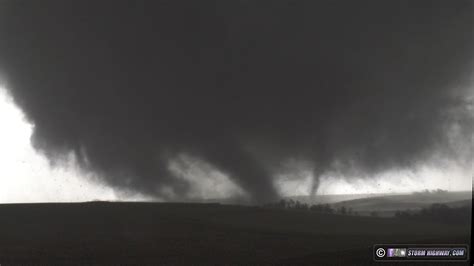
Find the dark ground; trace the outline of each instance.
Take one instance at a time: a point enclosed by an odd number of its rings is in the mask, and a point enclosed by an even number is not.
[[[140,203],[120,203],[92,202],[90,203],[22,204],[0,205],[0,265],[19,264],[60,264],[93,265],[101,264],[172,265],[188,264],[199,265],[231,264],[286,265],[304,264],[313,265],[376,265],[372,260],[372,245],[378,243],[469,243],[470,221],[456,225],[448,225],[441,222],[426,223],[389,218],[346,216],[295,211],[212,204]],[[419,262],[412,265],[434,265]],[[467,263],[457,263],[449,265],[467,265]],[[393,265],[386,262],[379,265]]]

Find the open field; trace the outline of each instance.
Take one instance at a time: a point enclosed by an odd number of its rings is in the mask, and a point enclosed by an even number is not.
[[[127,203],[90,202],[86,203],[26,204],[0,205],[0,261],[1,265],[16,264],[154,264],[178,265],[183,264],[203,265],[216,264],[259,264],[372,265],[372,245],[378,243],[469,243],[470,220],[455,226],[443,224],[442,221],[426,223],[389,218],[346,216],[295,211],[266,209],[262,208],[214,204],[142,203]]]

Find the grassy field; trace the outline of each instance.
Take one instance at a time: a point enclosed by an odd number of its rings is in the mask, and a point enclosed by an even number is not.
[[[144,203],[125,203],[92,202],[87,203],[25,204],[0,205],[0,264],[77,264],[132,264],[141,265],[148,264],[175,265],[190,264],[197,265],[226,264],[293,265],[297,264],[328,265],[372,265],[372,245],[378,243],[469,243],[470,221],[455,226],[443,224],[442,221],[426,223],[390,218],[336,215],[287,210],[275,210],[262,208],[214,204]]]

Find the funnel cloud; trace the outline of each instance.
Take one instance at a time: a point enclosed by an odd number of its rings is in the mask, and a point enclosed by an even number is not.
[[[311,191],[316,194],[320,182],[319,177],[331,171],[343,173],[348,179],[359,173],[373,175],[395,169],[408,169],[435,158],[447,158],[460,162],[469,159],[470,154],[459,152],[459,146],[472,147],[473,104],[472,89],[474,33],[473,2],[468,0],[448,1],[155,1],[12,1],[2,1],[0,15],[0,69],[2,78],[17,104],[35,126],[31,143],[53,161],[72,150],[82,167],[94,172],[109,186],[166,200],[186,200],[193,185],[178,177],[169,168],[170,161],[184,154],[205,162],[226,175],[243,189],[251,202],[266,202],[279,198],[273,177],[287,159],[308,162],[314,173]]]

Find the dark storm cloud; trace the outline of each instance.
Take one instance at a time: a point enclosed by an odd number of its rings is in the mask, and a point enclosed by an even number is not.
[[[183,152],[207,161],[228,175],[256,201],[272,200],[278,196],[271,173],[285,159],[297,158],[311,162],[318,176],[328,171],[376,173],[392,169],[410,167],[426,160],[434,153],[449,151],[448,128],[456,123],[469,142],[472,124],[466,87],[472,74],[473,44],[473,5],[471,1],[122,1],[3,1],[0,22],[0,68],[15,100],[35,126],[33,145],[52,157],[65,151],[74,151],[84,166],[99,173],[107,184],[163,198],[160,188],[170,187],[177,199],[186,197],[191,185],[173,176],[167,167],[168,161]],[[314,190],[319,183],[316,177]]]

